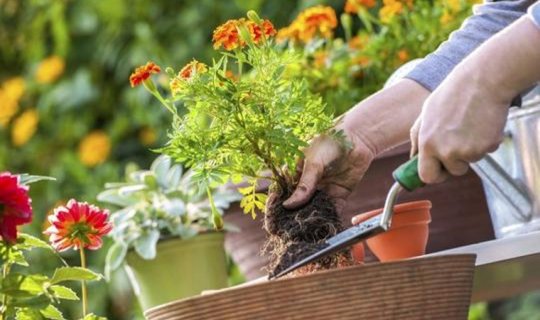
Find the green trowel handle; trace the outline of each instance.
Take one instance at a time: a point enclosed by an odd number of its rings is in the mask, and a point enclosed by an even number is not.
[[[393,173],[394,178],[402,187],[408,191],[412,191],[425,185],[421,180],[419,176],[418,169],[418,157],[416,154],[415,156],[397,168]]]

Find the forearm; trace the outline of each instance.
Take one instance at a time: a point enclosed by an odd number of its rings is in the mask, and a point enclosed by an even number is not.
[[[415,68],[407,75],[407,78],[414,80],[421,84],[432,92],[442,82],[458,63],[459,63],[485,41],[523,15],[524,15],[528,7],[536,1],[534,0],[509,0],[493,2],[487,0],[485,4],[476,6],[473,15],[464,22],[460,29],[452,33],[448,40],[440,45],[436,51],[429,55]]]
[[[346,114],[338,127],[353,135],[351,138],[353,142],[358,139],[368,146],[374,154],[378,154],[388,149],[396,146],[407,141],[409,137],[409,131],[415,121],[419,115],[423,104],[425,100],[429,96],[430,92],[419,84],[412,80],[407,79],[403,79],[398,81],[393,85],[376,93],[359,103]]]
[[[507,103],[514,97],[540,80],[540,29],[527,17],[523,17],[493,37],[482,45],[456,68],[456,76],[469,81],[471,86],[484,87],[485,91],[489,92],[502,102]]]

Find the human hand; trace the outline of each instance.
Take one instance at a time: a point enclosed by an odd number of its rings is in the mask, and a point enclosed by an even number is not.
[[[355,136],[350,132],[340,129],[339,123],[335,130],[342,130],[347,140],[352,143],[352,148],[346,148],[341,141],[333,137],[326,135],[321,135],[313,139],[309,147],[304,150],[304,157],[300,171],[301,176],[293,195],[283,203],[285,208],[290,209],[298,208],[308,203],[316,190],[324,191],[328,196],[334,200],[334,204],[338,212],[341,212],[345,205],[346,199],[356,184],[360,181],[371,162],[375,158],[375,153],[360,139]]]
[[[517,95],[540,79],[540,31],[527,17],[523,17],[488,40],[457,66],[424,103],[420,117],[411,129],[412,155],[418,150],[419,156],[419,176],[426,183],[434,183],[444,181],[449,174],[462,175],[468,170],[468,163],[478,161],[487,153],[495,150],[502,140],[503,130],[511,100]]]

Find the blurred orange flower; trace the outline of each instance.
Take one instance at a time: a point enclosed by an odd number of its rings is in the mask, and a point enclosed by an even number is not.
[[[64,71],[65,67],[65,62],[62,57],[56,56],[50,56],[39,63],[36,72],[36,81],[41,84],[49,84],[55,81],[61,76]]]
[[[397,52],[398,61],[399,60],[401,62],[405,62],[409,60],[409,54],[407,50],[406,49],[402,49]]]
[[[349,40],[348,45],[350,49],[358,50],[362,50],[369,41],[369,35],[365,34],[362,34],[355,36]]]
[[[446,10],[445,10],[440,18],[440,24],[444,26],[448,24],[454,20],[454,16]]]
[[[194,59],[193,60],[183,67],[180,71],[178,75],[180,78],[185,79],[189,79],[196,74],[198,74],[203,73],[207,71],[207,67],[206,64],[200,62]]]
[[[367,9],[372,8],[376,5],[376,1],[374,0],[346,0],[344,11],[347,13],[356,14],[361,9]]]
[[[139,85],[149,78],[152,74],[156,74],[160,72],[161,68],[154,63],[152,62],[147,62],[147,64],[143,66],[138,67],[130,76],[129,80],[132,88],[138,85]]]
[[[153,128],[149,127],[144,127],[139,133],[139,140],[144,146],[148,146],[152,145],[156,142],[157,138],[157,134],[156,132]]]
[[[384,5],[381,9],[380,8],[379,15],[381,22],[385,23],[389,23],[396,15],[401,13],[403,9],[403,3],[398,0],[383,0]],[[412,1],[409,1],[405,3],[409,6],[409,2],[412,6]]]
[[[74,247],[75,250],[82,249],[98,250],[102,245],[102,237],[109,233],[112,229],[112,224],[107,221],[109,214],[108,210],[103,210],[93,205],[71,199],[66,206],[61,206],[55,209],[53,214],[48,217],[51,226],[43,232],[49,236],[51,245],[58,251],[64,251]]]
[[[325,38],[329,38],[333,36],[333,31],[337,26],[337,19],[336,14],[332,7],[319,5],[307,9],[301,12],[289,26],[282,29],[278,32],[278,40],[290,40],[295,41],[299,40],[306,43],[318,36]]]
[[[260,26],[254,22],[250,21],[248,21],[248,28],[252,37],[253,41],[257,44],[263,39],[263,34],[265,38],[268,38],[275,35],[276,35],[277,32],[274,27],[272,23],[268,20],[263,20]]]

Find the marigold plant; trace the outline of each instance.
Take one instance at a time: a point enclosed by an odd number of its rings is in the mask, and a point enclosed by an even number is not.
[[[270,21],[259,18],[254,12],[250,12],[247,19],[229,20],[214,31],[214,47],[222,49],[219,60],[207,66],[193,60],[177,74],[170,67],[172,98],[164,99],[153,84],[144,84],[173,114],[174,120],[169,143],[161,150],[195,170],[195,178],[206,185],[226,182],[230,177],[235,183],[248,176],[249,186],[238,189],[244,196],[241,204],[246,213],[255,214],[256,209],[263,209],[267,196],[256,191],[256,182],[258,178],[266,177],[264,173],[267,168],[271,173],[269,177],[283,191],[288,191],[294,186],[295,162],[302,155],[301,150],[313,136],[328,129],[332,123],[332,118],[325,113],[325,105],[320,97],[310,92],[308,82],[299,78],[292,81],[285,76],[285,69],[301,61],[301,56],[293,52],[281,50],[274,42],[275,29]],[[327,27],[316,28],[323,36],[335,25],[335,16],[328,18],[327,12],[322,10],[319,15],[312,15],[314,19],[328,21]],[[237,80],[229,76],[232,68],[238,75]],[[312,25],[306,32],[315,33]]]

